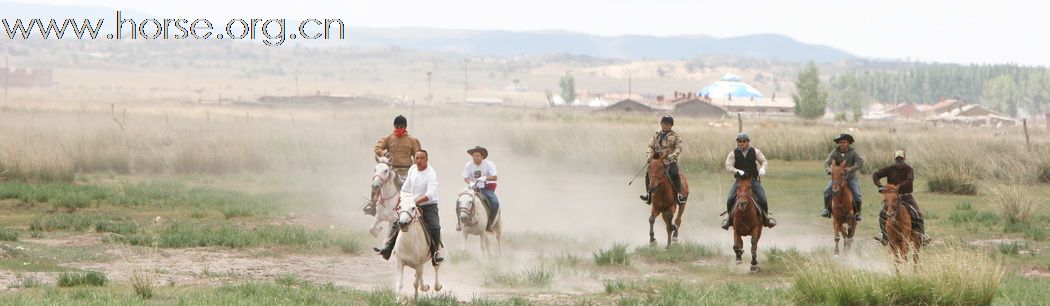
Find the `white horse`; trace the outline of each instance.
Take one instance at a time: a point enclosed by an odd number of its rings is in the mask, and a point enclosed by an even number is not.
[[[397,174],[392,170],[387,157],[381,157],[374,168],[371,186],[376,196],[370,200],[375,206],[376,211],[375,220],[367,232],[375,238],[382,231],[381,223],[385,222],[391,226],[397,219],[397,214],[394,208],[398,200],[399,188],[397,185]]]
[[[466,242],[471,234],[479,236],[481,243],[481,247],[484,254],[491,256],[492,252],[489,238],[493,236],[497,245],[497,251],[501,251],[501,219],[498,214],[493,222],[492,228],[492,232],[486,231],[486,227],[490,212],[487,206],[480,199],[485,196],[472,188],[470,184],[461,191],[457,199],[456,209],[458,218],[464,238],[464,243],[462,249],[466,250]]]
[[[415,270],[414,297],[418,298],[419,291],[427,292],[430,286],[423,282],[423,267],[431,261],[431,256],[429,242],[423,228],[424,225],[420,215],[421,213],[415,205],[410,194],[402,193],[397,219],[401,231],[395,243],[394,253],[397,270],[397,277],[396,284],[397,292],[401,292],[404,268],[408,266]],[[435,281],[434,290],[439,292],[443,287],[439,280],[439,266],[434,266]]]

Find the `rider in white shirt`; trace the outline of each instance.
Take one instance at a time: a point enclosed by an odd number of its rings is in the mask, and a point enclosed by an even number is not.
[[[496,189],[497,173],[495,164],[487,159],[488,155],[487,149],[478,145],[466,152],[472,157],[472,161],[466,163],[462,175],[465,183],[476,183],[473,188],[481,193],[487,198],[490,205],[488,220],[486,230],[491,231],[493,222],[498,214],[500,205],[499,200],[493,191]]]
[[[437,182],[437,175],[435,169],[428,165],[428,153],[424,150],[418,150],[415,154],[415,164],[409,169],[406,181],[401,189],[401,193],[409,193],[415,201],[415,205],[420,209],[422,220],[428,230],[431,240],[431,251],[433,255],[435,265],[444,261],[440,251],[442,246],[438,205]],[[385,259],[389,259],[400,229],[398,223],[394,222],[388,238],[383,245],[373,248],[377,252]]]

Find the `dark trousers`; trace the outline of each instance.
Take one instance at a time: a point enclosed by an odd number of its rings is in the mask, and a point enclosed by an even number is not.
[[[440,221],[438,206],[436,203],[419,206],[422,222],[427,229],[431,239],[431,252],[437,251],[442,244]],[[388,237],[387,249],[392,250],[399,232],[400,232],[400,227],[399,222],[394,222]]]
[[[752,179],[752,192],[754,193],[757,203],[762,210],[764,212],[768,214],[768,205],[765,192],[759,179]],[[732,213],[736,200],[736,195],[739,184],[739,181],[735,181],[730,189],[727,204],[727,213],[730,219],[732,217]]]
[[[917,207],[917,203],[911,194],[907,194],[905,195],[901,195],[900,199],[905,206],[911,218],[913,230],[921,234],[925,234],[924,227],[924,220]],[[883,237],[886,233],[885,228],[885,222],[888,217],[887,213],[884,209],[880,211],[879,217],[880,221],[879,224]]]
[[[478,190],[485,196],[488,201],[489,205],[489,215],[486,228],[487,230],[491,230],[492,223],[498,214],[500,206],[499,199],[495,194],[493,190],[486,188],[482,188]]]
[[[681,179],[676,161],[668,165],[665,169],[667,174],[671,180],[677,194],[681,194],[682,192]],[[650,185],[650,179],[647,174],[645,177],[646,188],[648,189]],[[649,192],[647,189],[647,193]]]

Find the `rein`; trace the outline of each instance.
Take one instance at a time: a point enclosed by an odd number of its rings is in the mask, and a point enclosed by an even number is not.
[[[472,221],[472,223],[463,223],[463,225],[472,226],[478,224],[479,222],[476,217],[476,213],[475,202],[477,200],[477,196],[476,192],[471,189],[469,189],[460,193],[459,196],[467,195],[471,197],[470,204],[470,208],[457,206],[456,210],[457,214],[465,211],[469,216],[469,221]]]
[[[380,185],[380,191],[377,196],[375,200],[377,206],[378,205],[397,196],[399,192],[395,191],[391,196],[383,196],[382,191],[382,187],[391,182],[393,178],[398,175],[391,169],[385,179],[377,174],[373,176],[372,180],[376,180],[378,178],[380,182],[379,187]],[[386,163],[388,166],[390,164]]]

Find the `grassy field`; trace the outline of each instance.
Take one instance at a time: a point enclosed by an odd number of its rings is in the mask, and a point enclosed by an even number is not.
[[[174,107],[163,112],[132,108],[124,125],[115,124],[108,111],[47,110],[13,107],[0,109],[0,221],[0,285],[9,289],[0,296],[1,304],[415,304],[419,305],[636,304],[665,305],[708,304],[1039,304],[1050,299],[1045,287],[1050,284],[1050,212],[1045,209],[1050,192],[1047,131],[1035,130],[1030,154],[1018,129],[987,130],[902,124],[893,133],[886,125],[843,125],[751,118],[744,127],[772,161],[764,183],[778,227],[766,231],[759,248],[760,273],[732,264],[731,235],[718,228],[730,177],[719,170],[736,132],[735,120],[679,119],[675,128],[684,134],[687,147],[682,164],[693,191],[682,231],[683,242],[668,249],[647,247],[647,207],[636,201],[642,187],[625,185],[644,158],[644,146],[656,125],[654,116],[491,108],[423,107],[412,109],[283,109]],[[441,176],[442,218],[450,262],[442,269],[446,291],[413,301],[390,289],[392,266],[366,251],[376,240],[365,233],[370,220],[359,214],[372,164],[371,148],[397,112],[410,114],[410,132],[421,138]],[[877,230],[878,195],[867,176],[876,166],[888,164],[895,148],[905,148],[918,173],[916,198],[925,212],[933,243],[923,252],[922,267],[894,267],[885,249],[870,240]],[[454,227],[450,198],[460,186],[455,177],[466,158],[465,149],[480,144],[488,146],[501,170],[501,194],[507,226],[501,255],[490,259],[480,255],[476,240],[462,241]],[[833,257],[830,222],[817,216],[826,179],[821,165],[835,134],[853,132],[869,164],[861,181],[866,204],[853,255]]]

